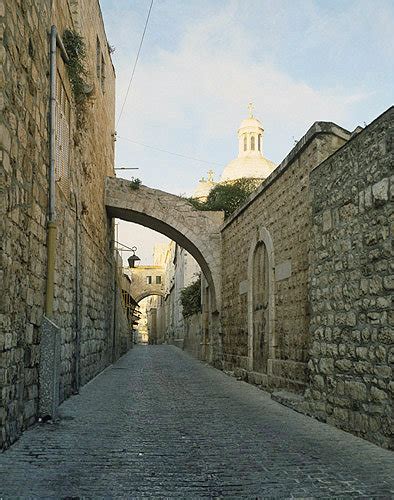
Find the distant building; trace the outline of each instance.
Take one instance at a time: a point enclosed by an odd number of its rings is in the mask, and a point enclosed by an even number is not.
[[[213,180],[214,173],[211,169],[208,172],[208,177],[206,180],[203,176],[200,180],[192,196],[192,198],[196,199],[203,202],[206,201],[209,194],[211,190],[217,183]]]

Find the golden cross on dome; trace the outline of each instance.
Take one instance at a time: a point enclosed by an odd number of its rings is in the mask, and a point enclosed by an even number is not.
[[[249,102],[248,106],[249,114],[249,118],[253,118],[254,105],[253,102]]]
[[[208,180],[209,182],[213,182],[214,171],[212,170],[210,170],[206,173],[208,173]]]

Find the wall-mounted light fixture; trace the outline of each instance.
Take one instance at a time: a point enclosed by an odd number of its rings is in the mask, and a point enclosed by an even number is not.
[[[136,262],[141,260],[135,253],[137,249],[137,247],[133,246],[132,248],[131,246],[132,255],[127,259],[129,264],[129,267],[132,268],[136,267]]]

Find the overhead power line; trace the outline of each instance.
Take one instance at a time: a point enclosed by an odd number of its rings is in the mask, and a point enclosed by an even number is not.
[[[165,153],[176,156],[195,161],[211,165],[214,164],[222,166],[224,164],[216,162],[204,160],[169,151],[153,146],[148,145],[131,139],[120,136],[116,136],[120,139],[122,139],[135,144],[151,149]]]
[[[139,58],[144,39],[153,5],[154,0],[151,0],[150,6],[149,9],[144,28],[139,46],[132,72],[126,93],[118,118],[116,125],[116,128],[118,125],[124,109],[134,76]]]

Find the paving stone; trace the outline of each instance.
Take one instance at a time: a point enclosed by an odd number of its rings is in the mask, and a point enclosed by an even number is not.
[[[23,434],[20,440],[0,456],[0,498],[63,498],[67,497],[92,498],[164,498],[300,498],[367,497],[392,498],[394,494],[394,454],[368,442],[293,411],[272,400],[268,394],[194,359],[174,346],[147,346],[134,349],[84,387],[79,395],[71,397],[60,406],[61,421],[53,424],[39,424]]]

